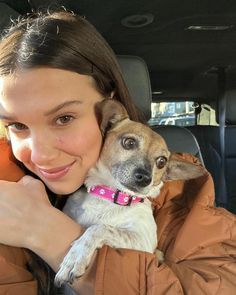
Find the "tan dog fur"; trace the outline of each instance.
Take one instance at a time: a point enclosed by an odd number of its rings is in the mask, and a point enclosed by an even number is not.
[[[63,211],[84,227],[85,232],[78,240],[74,241],[70,250],[64,259],[54,281],[59,285],[65,282],[72,282],[74,278],[83,275],[96,249],[106,245],[116,248],[126,248],[154,253],[156,250],[160,260],[162,255],[157,248],[157,229],[152,213],[150,198],[154,198],[158,196],[164,181],[171,180],[197,178],[206,172],[203,167],[186,162],[173,159],[163,138],[147,126],[130,120],[124,107],[114,100],[105,100],[97,105],[96,111],[101,131],[104,136],[104,142],[100,156],[96,166],[89,171],[85,184],[87,188],[96,185],[105,185],[132,195],[137,195],[143,197],[145,202],[133,204],[129,206],[120,206],[109,201],[91,196],[83,187],[70,197]],[[126,140],[132,139],[134,144],[130,149],[123,148]],[[141,172],[141,178],[137,178],[137,170]]]

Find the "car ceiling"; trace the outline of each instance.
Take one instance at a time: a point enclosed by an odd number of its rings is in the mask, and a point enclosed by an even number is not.
[[[13,19],[20,15],[46,8],[52,9],[62,6],[86,17],[99,31],[105,38],[117,54],[137,55],[143,58],[147,63],[150,74],[154,100],[160,100],[164,97],[200,97],[204,100],[213,99],[217,96],[217,81],[216,68],[221,67],[225,68],[229,76],[234,77],[236,62],[236,0],[230,0],[136,0],[121,0],[117,1],[105,0],[69,0],[57,1],[35,0],[8,0],[0,2],[0,26],[2,30],[8,23],[10,15]],[[210,30],[188,30],[187,28],[194,25],[212,26]],[[215,30],[213,26],[227,26],[227,29]],[[151,22],[145,26],[142,26],[143,19]]]

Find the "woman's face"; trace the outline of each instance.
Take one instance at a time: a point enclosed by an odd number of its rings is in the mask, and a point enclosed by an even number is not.
[[[95,87],[94,82],[91,77],[63,70],[48,68],[37,68],[18,72],[11,76],[4,77],[0,79],[0,117],[7,128],[12,147],[13,152],[16,158],[24,164],[28,169],[41,178],[48,188],[54,192],[60,194],[66,194],[71,193],[80,187],[83,183],[88,170],[94,165],[99,156],[102,140],[101,135],[94,112],[94,105],[103,99]]]

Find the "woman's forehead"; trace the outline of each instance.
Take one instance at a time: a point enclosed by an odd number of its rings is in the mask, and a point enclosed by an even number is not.
[[[76,95],[76,97],[85,98],[89,97],[90,95],[94,96],[97,91],[93,81],[92,77],[86,75],[82,75],[74,72],[58,69],[48,68],[37,68],[28,70],[17,72],[13,75],[11,75],[0,77],[0,90],[1,98],[15,98],[19,100],[27,100],[27,96],[32,97],[35,99],[39,99],[50,100],[54,98],[57,100],[61,97],[65,97],[69,96],[71,98]]]
[[[39,68],[15,73],[14,75],[5,76],[0,78],[0,115],[3,117],[12,117],[25,116],[30,111],[35,111],[37,115],[51,113],[67,107],[81,107],[99,100],[101,96],[96,89],[89,76],[83,75],[68,71],[48,68]]]

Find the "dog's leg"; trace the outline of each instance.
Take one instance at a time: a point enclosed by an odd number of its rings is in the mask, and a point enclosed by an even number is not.
[[[81,237],[73,242],[71,248],[68,253],[65,257],[55,278],[55,284],[60,286],[63,282],[68,282],[72,283],[74,279],[83,275],[86,269],[89,264],[94,252],[97,248],[101,248],[103,245],[107,245],[111,247],[119,248],[142,249],[143,246],[140,241],[141,240],[135,232],[130,232],[126,229],[120,229],[109,226],[103,225],[94,225],[89,227]]]

